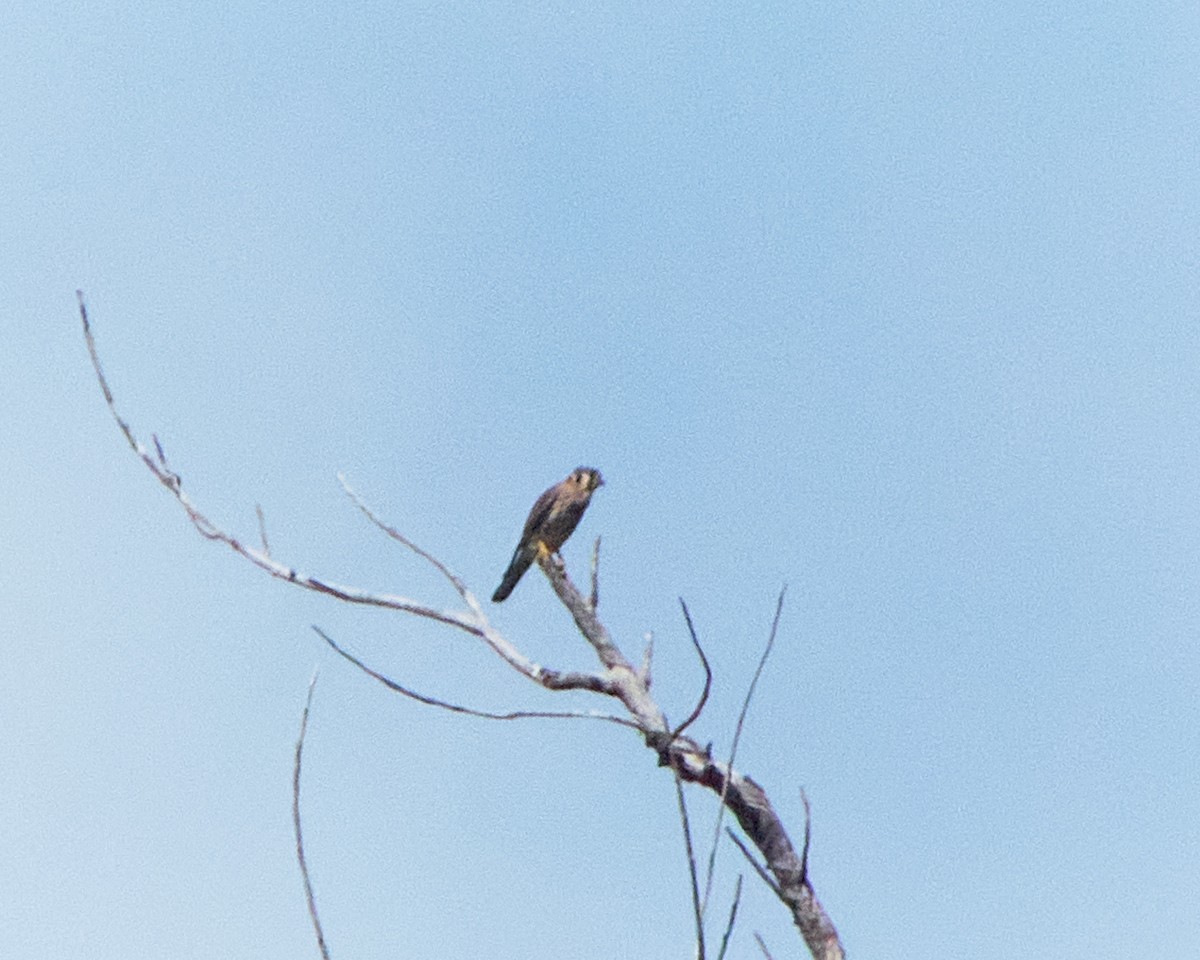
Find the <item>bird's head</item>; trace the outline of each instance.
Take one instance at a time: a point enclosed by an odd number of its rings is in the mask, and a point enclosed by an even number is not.
[[[604,484],[603,478],[598,470],[588,467],[578,467],[572,473],[568,479],[571,484],[583,492],[591,493],[600,486]]]

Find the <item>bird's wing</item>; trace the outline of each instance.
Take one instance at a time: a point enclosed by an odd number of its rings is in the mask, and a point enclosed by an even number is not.
[[[522,542],[526,541],[541,529],[554,511],[559,497],[559,485],[556,484],[542,493],[533,506],[526,522],[522,536]]]

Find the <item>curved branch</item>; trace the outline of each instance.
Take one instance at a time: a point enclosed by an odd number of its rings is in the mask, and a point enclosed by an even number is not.
[[[327,634],[317,626],[311,625],[314,632],[339,655],[356,667],[394,692],[427,705],[439,707],[450,712],[486,719],[501,720],[530,719],[591,719],[605,721],[638,730],[634,722],[624,718],[593,712],[551,711],[513,711],[502,713],[480,710],[455,704],[417,692],[379,673],[340,646]],[[594,678],[586,674],[566,674],[559,677],[560,685],[554,689],[595,689],[591,682]]]
[[[663,766],[670,766],[681,780],[701,785],[717,794],[763,857],[766,869],[774,877],[777,895],[789,910],[812,955],[819,960],[840,960],[845,956],[834,926],[813,891],[807,868],[808,828],[803,856],[798,856],[783,825],[760,785],[733,769],[733,753],[728,763],[717,762],[691,738],[672,734],[662,710],[650,695],[648,661],[643,671],[636,671],[618,648],[596,614],[596,604],[583,596],[570,580],[559,556],[544,553],[537,559],[557,595],[572,616],[579,631],[591,645],[604,669],[599,674],[563,673],[547,669],[529,659],[491,626],[476,598],[448,568],[393,529],[380,522],[343,480],[347,493],[372,522],[432,564],[451,582],[468,609],[464,611],[440,610],[405,597],[375,593],[306,576],[271,558],[260,514],[261,550],[250,547],[211,522],[183,491],[180,475],[171,469],[156,436],[152,454],[137,438],[119,413],[98,356],[82,293],[78,293],[81,319],[91,361],[109,410],[131,449],[178,502],[197,531],[207,539],[220,542],[274,578],[347,602],[396,610],[439,622],[481,639],[513,669],[547,689],[585,689],[619,699],[633,720],[600,717],[638,729]],[[415,694],[366,667],[325,638],[343,656],[395,691],[452,710],[454,706]],[[784,598],[781,592],[771,636],[743,706],[738,735],[755,686],[773,642]],[[459,707],[456,712],[485,714]]]
[[[153,454],[137,439],[127,421],[120,415],[100,362],[82,293],[77,291],[85,338],[94,369],[110,412],[129,445],[159,482],[174,496],[196,529],[204,538],[226,544],[236,553],[273,577],[315,592],[327,594],[345,602],[392,609],[435,620],[477,636],[483,636],[483,630],[474,620],[463,614],[436,609],[407,598],[386,594],[378,594],[321,580],[300,573],[294,568],[276,561],[265,551],[248,546],[219,527],[204,514],[183,490],[181,477],[168,466],[161,444],[155,436]]]
[[[672,739],[678,736],[700,716],[710,694],[712,681],[712,671],[708,660],[693,625],[688,608],[683,599],[679,598],[691,639],[700,659],[705,672],[705,681],[701,696],[689,717],[672,732]],[[709,871],[709,885],[711,885],[711,861]],[[706,888],[705,901],[708,893]]]
[[[441,610],[405,597],[368,591],[319,579],[305,574],[272,558],[266,548],[260,550],[249,546],[224,530],[206,516],[183,490],[180,476],[170,468],[158,438],[154,437],[155,452],[151,453],[136,437],[127,421],[120,414],[100,361],[82,292],[77,291],[81,319],[87,347],[95,373],[110,412],[130,447],[152,474],[176,499],[197,531],[206,539],[225,544],[240,556],[273,577],[306,590],[327,595],[347,603],[396,610],[445,624],[481,639],[513,669],[547,689],[587,689],[610,694],[609,684],[600,676],[562,673],[545,668],[528,658],[491,626],[473,594],[439,561],[375,518],[353,491],[343,482],[347,492],[372,521],[432,564],[450,580],[470,609],[464,612]]]
[[[339,471],[337,478],[345,493],[370,522],[392,539],[400,543],[436,569],[452,586],[481,622],[486,622],[486,617],[474,594],[466,587],[465,583],[440,560],[378,517],[353,488],[349,484],[344,474]]]

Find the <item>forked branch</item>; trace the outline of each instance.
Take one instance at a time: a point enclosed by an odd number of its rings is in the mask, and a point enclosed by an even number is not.
[[[529,659],[491,625],[476,597],[443,563],[378,518],[342,478],[347,495],[373,524],[437,570],[453,588],[467,609],[445,610],[405,597],[369,591],[306,575],[274,558],[268,547],[264,523],[259,510],[259,550],[225,531],[206,516],[184,491],[180,475],[171,469],[156,436],[153,453],[140,442],[118,410],[100,362],[81,292],[79,306],[87,348],[108,408],[130,447],[160,484],[169,491],[202,537],[222,543],[269,576],[345,602],[390,609],[439,622],[482,640],[509,666],[547,690],[584,689],[618,699],[629,715],[629,720],[603,715],[598,718],[633,727],[681,781],[699,784],[714,793],[761,855],[774,892],[789,910],[812,955],[819,960],[838,960],[845,956],[834,926],[818,900],[810,881],[807,861],[808,833],[806,821],[805,852],[798,856],[785,829],[760,785],[735,770],[731,761],[722,763],[679,729],[673,732],[664,714],[650,694],[649,655],[640,669],[635,669],[613,641],[597,614],[598,588],[594,572],[589,596],[584,596],[570,580],[560,557],[546,553],[537,559],[553,589],[598,657],[601,668],[596,674],[552,671]],[[339,654],[394,691],[457,712],[483,716],[489,714],[420,695],[371,670],[321,634]],[[301,740],[296,753],[297,808]],[[703,905],[696,901],[697,920],[702,920]],[[510,715],[491,714],[492,719],[508,719]],[[303,849],[297,830],[298,849]]]
[[[395,539],[431,565],[450,582],[468,607],[465,611],[444,610],[402,596],[368,591],[311,576],[277,560],[267,552],[265,534],[259,510],[262,549],[255,548],[226,531],[206,516],[184,490],[180,476],[168,466],[165,454],[155,435],[153,454],[136,437],[129,424],[120,414],[100,361],[82,292],[76,291],[86,343],[95,373],[110,412],[130,447],[152,474],[175,498],[197,531],[206,539],[225,544],[241,557],[273,577],[301,588],[330,596],[344,602],[399,611],[445,624],[482,640],[511,667],[532,681],[550,690],[577,689],[608,693],[608,685],[601,675],[557,671],[545,668],[524,655],[491,625],[475,597],[445,565],[402,535],[380,523],[343,479],[346,493],[366,515]]]

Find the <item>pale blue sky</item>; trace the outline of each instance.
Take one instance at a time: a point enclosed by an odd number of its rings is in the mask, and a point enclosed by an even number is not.
[[[782,582],[790,586],[777,649],[751,714],[740,758],[801,836],[801,785],[813,802],[812,876],[853,957],[1056,957],[1195,956],[1200,849],[1200,428],[1200,9],[1194,4],[862,4],[812,11],[789,4],[415,4],[162,6],[17,1],[0,14],[0,391],[7,412],[0,520],[6,663],[0,674],[0,926],[14,958],[316,957],[289,833],[291,748],[309,675],[320,665],[303,798],[311,864],[334,957],[655,958],[691,956],[689,902],[671,784],[634,736],[603,724],[488,725],[402,702],[331,656],[307,628],[316,622],[376,666],[426,691],[492,709],[600,706],[537,692],[465,639],[404,618],[344,608],[271,581],[199,538],[124,445],[102,404],[79,333],[73,290],[85,289],[112,386],[136,431],[158,434],[187,488],[217,521],[250,538],[261,502],[277,556],[317,575],[450,604],[445,588],[368,528],[336,486],[340,469],[376,508],[489,596],[534,497],[580,462],[601,468],[607,480],[565,557],[582,576],[591,537],[604,534],[602,615],[632,657],[649,629],[657,636],[656,692],[672,717],[688,711],[700,682],[675,599],[687,598],[718,677],[697,737],[725,750]],[[587,667],[590,656],[536,574],[494,616],[515,643],[550,666]],[[750,881],[732,956],[756,958],[755,929],[781,958],[803,955],[783,910]],[[726,850],[718,880],[722,913],[741,862]],[[704,831],[713,805],[696,790],[692,807]]]

